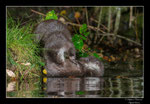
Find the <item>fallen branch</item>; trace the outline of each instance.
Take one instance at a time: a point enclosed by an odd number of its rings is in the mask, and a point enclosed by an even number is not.
[[[97,31],[97,30],[103,33],[104,34],[100,34],[98,35],[107,36],[115,36],[115,35],[111,33],[107,33],[103,31],[98,28],[91,26],[86,26],[89,28],[95,31]],[[116,37],[129,41],[137,45],[141,46],[143,45],[139,43],[130,39],[120,35],[116,35]],[[75,26],[79,26],[79,27],[83,25],[81,25],[69,22],[65,22],[65,24],[67,24]]]
[[[120,35],[116,35],[116,38],[117,37],[128,41],[140,46],[141,46],[143,45],[139,43],[130,39]],[[108,36],[115,36],[114,34],[110,33],[106,33],[104,34],[99,34],[97,35]]]
[[[90,29],[97,31],[97,30],[103,33],[107,33],[103,31],[96,27],[95,27],[88,25],[87,27]],[[65,22],[63,23],[68,24],[74,26],[78,26],[78,27],[82,26],[82,25],[69,22]]]
[[[108,36],[115,36],[119,38],[121,38],[125,40],[129,41],[137,45],[141,46],[143,45],[139,43],[128,38],[124,37],[120,35],[115,35],[111,33],[107,33],[99,29],[99,28],[88,25],[87,27],[90,29],[94,30],[95,31],[99,31],[103,33],[104,34],[99,34],[97,35]],[[68,24],[74,26],[78,26],[78,27],[82,26],[82,25],[69,22],[63,22],[64,24]],[[32,12],[45,16],[47,15],[44,14],[31,9]]]
[[[45,14],[39,12],[32,9],[31,10],[31,11],[37,14],[41,15],[46,16]]]

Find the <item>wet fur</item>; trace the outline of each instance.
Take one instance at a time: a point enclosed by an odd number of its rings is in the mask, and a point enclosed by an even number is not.
[[[93,57],[82,58],[78,61],[77,59],[76,61],[76,53],[74,45],[73,46],[71,35],[67,28],[67,26],[58,21],[54,20],[48,20],[40,23],[35,29],[34,33],[37,34],[35,39],[37,42],[41,42],[44,46],[44,57],[46,65],[45,68],[46,69],[48,73],[47,76],[55,76],[53,77],[60,76],[102,76],[104,72],[104,67],[101,61]]]

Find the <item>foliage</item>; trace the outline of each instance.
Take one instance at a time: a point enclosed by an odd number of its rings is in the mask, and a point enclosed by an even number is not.
[[[104,59],[100,57],[97,53],[93,53],[93,56],[99,59],[99,60],[103,60]]]
[[[50,11],[46,14],[46,16],[45,20],[54,19],[54,20],[58,20],[58,19],[57,15],[56,15],[54,10]]]
[[[89,33],[86,32],[87,28],[87,25],[85,24],[83,24],[79,29],[80,34],[75,34],[72,39],[72,40],[74,44],[76,49],[80,52],[81,52],[84,44],[83,40],[86,40],[86,38]]]
[[[86,40],[88,35],[89,35],[89,32],[87,32],[87,25],[85,24],[83,24],[79,29],[80,34],[75,34],[72,39],[73,43],[74,43],[75,47],[78,51],[82,51],[83,46],[84,44],[83,40]]]
[[[88,25],[84,24],[79,28],[79,33],[81,34],[75,34],[72,39],[73,42],[75,47],[79,52],[78,53],[80,57],[85,57],[89,56],[89,53],[84,52],[83,48],[84,44],[84,40],[87,40],[87,36],[88,36],[90,32],[87,32],[87,26]],[[96,53],[93,53],[92,56],[93,56],[101,60],[103,59]],[[91,50],[89,47],[88,50]]]
[[[16,70],[15,74],[20,73],[21,73],[22,76],[19,78],[24,78],[25,72],[28,72],[29,77],[32,77],[32,75],[38,76],[38,73],[40,73],[41,66],[45,65],[44,64],[42,61],[41,57],[38,55],[40,50],[37,44],[34,43],[33,38],[33,36],[35,35],[31,34],[33,25],[29,24],[21,27],[20,22],[16,23],[15,23],[13,19],[9,17],[8,19],[7,17],[7,56],[7,67],[10,71],[12,67],[15,67]]]

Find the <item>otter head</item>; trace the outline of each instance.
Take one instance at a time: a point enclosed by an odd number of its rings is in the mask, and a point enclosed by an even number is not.
[[[102,76],[104,72],[104,67],[103,63],[99,60],[92,56],[90,56],[85,58],[81,58],[80,57],[79,62],[82,67],[83,72],[84,70],[85,75],[90,76]]]

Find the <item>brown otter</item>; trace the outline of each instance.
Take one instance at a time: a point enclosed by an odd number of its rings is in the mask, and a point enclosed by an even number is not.
[[[71,35],[67,28],[68,27],[59,21],[55,20],[46,20],[48,21],[44,21],[39,24],[35,29],[34,33],[37,34],[36,37],[36,41],[41,41],[42,44],[44,44],[44,56],[45,60],[49,60],[48,59],[49,56],[53,57],[53,61],[57,63],[58,64],[64,64],[65,60],[65,56],[68,56],[72,61],[75,60],[75,56],[76,57],[74,45],[73,46]]]
[[[46,67],[47,71],[47,76],[50,77],[61,77],[76,76],[83,76],[83,73],[82,72],[79,64],[72,63],[69,59],[66,59],[64,63],[63,68],[61,65],[57,64],[56,63],[51,61],[50,63],[50,60],[46,60],[47,62],[45,63],[47,63]]]
[[[81,58],[80,57],[79,62],[81,66],[82,71],[83,69],[84,76],[103,76],[104,72],[104,66],[102,62],[98,59],[93,56],[90,56],[85,58]]]
[[[89,76],[102,76],[104,72],[104,68],[102,62],[101,62],[97,59],[93,57],[81,58],[78,62],[76,59],[76,53],[74,45],[73,46],[71,35],[67,28],[68,27],[59,21],[55,20],[48,20],[40,23],[35,29],[34,33],[38,35],[36,37],[36,41],[38,41],[42,42],[43,45],[44,43],[44,57],[46,65],[45,68],[47,71],[47,76],[84,76],[82,75]]]

